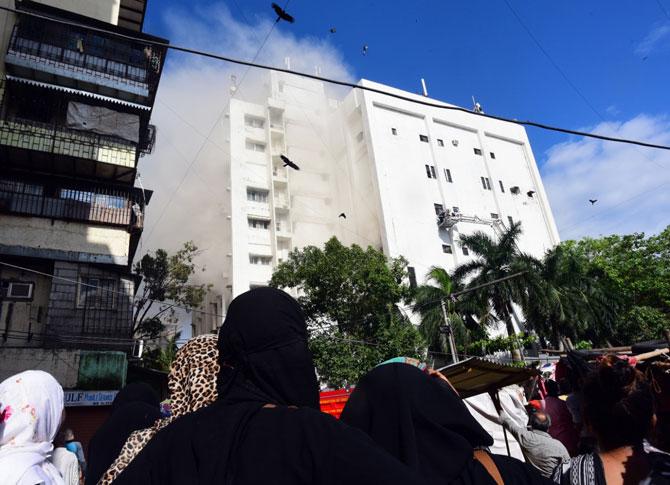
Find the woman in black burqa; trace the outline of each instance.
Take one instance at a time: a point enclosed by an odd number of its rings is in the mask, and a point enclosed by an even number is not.
[[[116,483],[155,484],[342,484],[407,484],[422,483],[411,470],[378,447],[364,434],[343,424],[319,411],[319,389],[312,359],[308,349],[305,318],[297,302],[286,293],[272,288],[259,288],[240,295],[231,303],[219,335],[219,355],[221,370],[218,380],[219,399],[212,405],[180,418],[159,432],[119,477]]]
[[[161,418],[159,398],[150,386],[143,383],[131,383],[119,391],[112,404],[110,416],[96,432],[90,442],[88,448],[88,461],[86,479],[86,485],[95,485],[119,454],[126,440],[132,432],[152,425],[156,420]]]
[[[425,483],[436,484],[493,484],[502,481],[510,484],[551,483],[531,467],[515,459],[487,453],[483,450],[493,444],[493,439],[476,421],[450,384],[438,377],[431,376],[411,365],[399,363],[380,365],[363,377],[350,397],[341,416],[342,421],[364,431],[380,446],[421,475]]]

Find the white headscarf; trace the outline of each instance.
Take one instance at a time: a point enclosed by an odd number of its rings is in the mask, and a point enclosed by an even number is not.
[[[56,468],[48,461],[53,448],[52,442],[61,422],[64,405],[64,396],[63,389],[51,375],[42,371],[26,371],[8,378],[0,384],[0,485],[32,484],[41,483],[48,485],[63,485],[63,480]]]

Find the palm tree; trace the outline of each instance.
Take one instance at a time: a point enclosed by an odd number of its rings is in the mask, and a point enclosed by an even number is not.
[[[508,335],[512,336],[515,332],[512,320],[513,311],[512,302],[524,304],[529,298],[528,287],[534,278],[533,274],[539,266],[539,261],[533,257],[520,252],[516,244],[517,239],[521,233],[520,223],[516,222],[501,234],[497,242],[487,234],[479,231],[469,235],[461,235],[460,240],[461,244],[469,249],[475,257],[472,261],[463,264],[456,268],[453,274],[454,280],[460,284],[470,288],[487,284],[489,285],[474,291],[467,298],[474,298],[481,303],[488,302],[494,314],[487,315],[505,323]],[[511,276],[522,272],[520,276],[493,283],[494,281]],[[513,351],[514,358],[520,358],[518,351]]]
[[[469,343],[471,333],[475,333],[477,338],[481,336],[478,328],[469,328],[461,314],[476,313],[476,308],[468,307],[467,303],[457,302],[449,298],[451,294],[461,289],[444,268],[434,266],[429,271],[427,277],[427,283],[416,288],[413,299],[413,310],[421,316],[419,330],[429,346],[430,351],[446,354],[451,350],[447,348],[445,335],[441,330],[445,324],[442,303],[447,314],[456,343],[460,345],[465,345]]]
[[[532,325],[539,334],[549,338],[556,347],[560,346],[560,336],[569,336],[574,339],[587,338],[596,341],[606,340],[617,317],[618,301],[612,296],[617,293],[609,290],[611,282],[606,274],[589,266],[582,258],[560,245],[546,252],[541,264],[533,276],[528,287],[529,297],[521,304],[527,321]]]

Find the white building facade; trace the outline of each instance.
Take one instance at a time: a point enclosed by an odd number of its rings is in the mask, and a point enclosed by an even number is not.
[[[392,257],[403,255],[410,263],[410,283],[422,284],[430,267],[436,264],[451,270],[471,257],[460,244],[458,236],[480,230],[495,237],[513,222],[521,221],[523,231],[518,249],[538,257],[559,242],[557,229],[524,127],[468,113],[428,106],[358,89],[352,90],[340,102],[329,98],[322,83],[273,72],[266,86],[268,97],[258,104],[232,100],[226,128],[230,149],[226,208],[229,239],[226,243],[226,301],[250,288],[266,284],[277,264],[286,259],[290,249],[313,245],[319,246],[335,235],[344,243],[376,246]],[[423,102],[441,102],[362,79],[361,84]],[[300,167],[299,171],[281,166],[280,154],[286,155]]]

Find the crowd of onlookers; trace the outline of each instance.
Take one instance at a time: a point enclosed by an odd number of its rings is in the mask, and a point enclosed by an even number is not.
[[[411,359],[393,359],[372,369],[356,385],[339,420],[319,411],[319,384],[307,343],[307,327],[299,304],[286,293],[270,288],[259,288],[239,296],[232,302],[219,335],[196,336],[179,349],[169,374],[170,412],[164,413],[153,390],[145,384],[129,384],[117,394],[109,417],[89,443],[86,460],[83,448],[70,429],[59,430],[64,420],[63,389],[51,375],[41,371],[25,371],[0,382],[0,485],[68,484],[296,484],[514,484],[555,483],[575,485],[670,484],[670,455],[659,437],[656,410],[660,390],[629,361],[609,354],[590,364],[573,356],[560,361],[553,380],[535,380],[527,406],[527,423],[513,418],[501,406],[496,393],[491,394],[501,424],[521,448],[525,461],[489,451],[494,441],[443,375]]]

